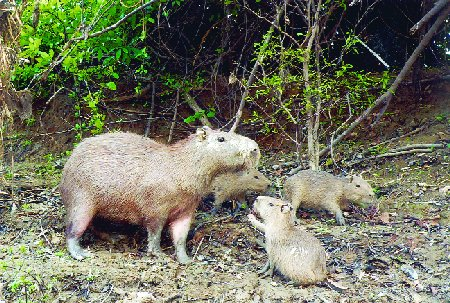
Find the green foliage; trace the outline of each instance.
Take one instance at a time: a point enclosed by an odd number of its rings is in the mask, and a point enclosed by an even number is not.
[[[255,58],[264,57],[263,65],[265,74],[253,86],[253,93],[247,98],[251,102],[261,104],[260,107],[266,109],[265,115],[253,110],[252,117],[246,122],[261,124],[261,131],[266,134],[278,132],[280,127],[286,127],[290,124],[304,124],[307,112],[311,109],[315,110],[319,99],[324,116],[331,119],[321,123],[321,128],[331,130],[339,126],[350,115],[356,116],[376,101],[379,91],[387,88],[390,78],[388,72],[377,74],[355,70],[353,66],[343,61],[329,61],[325,55],[319,57],[319,67],[315,66],[317,61],[313,53],[309,65],[309,87],[306,86],[303,76],[303,64],[306,55],[305,50],[297,47],[285,47],[280,36],[273,35],[268,43],[255,43]],[[357,47],[360,42],[358,38],[348,32],[343,47],[343,52],[357,52]],[[312,96],[311,101],[304,96]],[[298,33],[299,36],[304,36],[304,33]],[[262,39],[266,39],[267,33]]]
[[[20,38],[21,53],[19,55],[21,63],[15,66],[12,78],[16,87],[25,87],[32,83],[36,83],[40,75],[46,75],[38,87],[40,96],[46,98],[51,90],[47,87],[74,87],[78,89],[70,94],[76,102],[74,110],[76,139],[81,140],[84,132],[90,131],[91,134],[102,133],[104,125],[105,113],[98,105],[105,96],[118,89],[117,83],[129,78],[130,68],[137,75],[147,76],[155,60],[149,55],[145,41],[149,28],[154,24],[160,7],[157,2],[140,11],[128,19],[115,29],[92,38],[82,39],[86,34],[100,31],[114,24],[143,2],[134,0],[92,1],[47,0],[38,2],[40,13],[38,27],[32,25],[35,2],[21,2],[23,25]],[[162,15],[167,17],[175,7],[180,6],[185,0],[161,0]],[[34,119],[25,120],[26,126],[31,126],[35,123]],[[56,61],[61,62],[56,67],[50,65]]]
[[[184,119],[184,122],[189,124],[198,120],[203,117],[211,118],[215,117],[216,114],[216,110],[213,108],[211,108],[207,110],[208,111],[202,110],[198,111],[194,114]]]

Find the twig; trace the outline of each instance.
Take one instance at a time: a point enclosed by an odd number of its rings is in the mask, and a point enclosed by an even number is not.
[[[152,91],[151,104],[149,117],[144,134],[145,137],[148,137],[151,127],[151,123],[153,119],[154,110],[155,100],[155,82],[152,82]]]
[[[176,100],[173,117],[172,122],[170,128],[168,140],[167,142],[170,143],[172,140],[173,135],[173,131],[175,126],[176,119],[178,106],[179,101],[179,97],[180,91],[178,88],[176,95]]]
[[[202,245],[204,238],[203,236],[200,242],[197,247],[193,256],[193,258],[194,260],[199,250],[201,245]]]
[[[52,100],[57,96],[60,91],[64,89],[64,87],[60,87],[47,101],[45,104],[43,109],[40,115],[40,117],[39,119],[41,127],[43,127],[42,120],[43,115],[47,107]]]
[[[111,30],[117,29],[116,28],[130,17],[132,16],[141,10],[149,6],[155,2],[157,1],[155,0],[151,0],[148,2],[143,4],[135,9],[131,12],[126,15],[114,24],[94,33],[85,35],[75,38],[74,37],[74,41],[87,40],[85,39],[96,37],[101,35]]]
[[[389,69],[390,68],[389,64],[384,61],[379,54],[378,54],[370,48],[370,47],[357,37],[356,36],[356,40],[360,42],[370,53],[382,63],[385,67]]]

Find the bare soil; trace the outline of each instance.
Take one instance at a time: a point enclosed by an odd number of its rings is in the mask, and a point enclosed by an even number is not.
[[[327,163],[324,168],[334,173],[367,171],[364,176],[376,190],[378,196],[377,203],[367,210],[356,209],[344,214],[349,225],[338,227],[331,214],[301,210],[298,214],[301,223],[322,242],[328,254],[329,280],[321,284],[305,287],[294,285],[277,274],[273,277],[261,277],[256,273],[266,262],[265,251],[256,242],[263,237],[247,223],[246,210],[233,217],[226,208],[213,217],[209,213],[210,206],[206,205],[198,211],[187,247],[195,262],[185,266],[177,264],[173,256],[174,250],[167,234],[163,240],[164,256],[158,258],[145,255],[145,232],[139,227],[113,225],[98,221],[97,231],[87,231],[82,244],[92,252],[93,257],[80,262],[71,258],[65,248],[64,225],[65,211],[55,188],[65,159],[47,158],[43,163],[23,162],[7,167],[0,189],[0,302],[450,302],[450,206],[448,189],[450,185],[449,120],[449,87],[441,85],[429,93],[430,99],[420,105],[407,103],[408,97],[391,108],[378,127],[366,131],[362,128],[336,150],[336,163]],[[283,179],[298,163],[296,155],[265,149],[261,169],[274,183],[271,195],[280,196]],[[402,156],[382,158],[371,158],[400,146],[438,142],[446,148],[437,148],[428,153],[414,153]],[[370,151],[370,147],[392,138],[394,140]],[[417,128],[422,130],[404,137],[399,137]],[[108,231],[109,239],[104,239],[102,230]]]

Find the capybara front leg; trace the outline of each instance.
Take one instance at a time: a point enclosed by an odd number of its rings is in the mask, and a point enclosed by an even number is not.
[[[340,225],[345,225],[345,220],[343,216],[342,211],[339,207],[339,206],[336,205],[336,206],[329,208],[329,211],[335,214],[337,224]]]
[[[163,228],[163,224],[159,222],[154,221],[150,224],[146,224],[146,227],[148,235],[148,239],[147,252],[152,255],[157,255],[162,253],[160,245],[161,235],[162,230]]]
[[[182,264],[186,264],[192,262],[191,258],[187,255],[186,250],[186,241],[189,230],[192,216],[183,217],[174,221],[170,224],[170,228],[173,241],[178,261]]]
[[[251,214],[250,214],[246,217],[248,217],[249,221],[255,228],[264,233],[265,233],[265,226],[262,222],[258,221],[255,215]]]
[[[82,249],[79,243],[81,237],[84,232],[93,218],[87,214],[75,216],[73,216],[77,219],[69,220],[66,228],[67,248],[69,252],[72,257],[78,260],[82,260],[86,257],[90,257],[91,255],[87,250]]]

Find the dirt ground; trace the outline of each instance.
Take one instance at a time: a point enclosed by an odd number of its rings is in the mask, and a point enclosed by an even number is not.
[[[440,102],[423,104],[405,118],[399,114],[408,106],[400,103],[397,108],[391,109],[378,128],[362,135],[355,134],[355,138],[365,138],[342,143],[336,153],[336,162],[325,165],[326,170],[336,173],[344,171],[362,172],[377,193],[377,200],[372,208],[344,213],[348,225],[337,226],[333,216],[324,212],[301,210],[298,214],[301,224],[320,239],[328,254],[327,266],[330,272],[328,280],[320,284],[306,287],[294,285],[277,274],[272,278],[257,275],[267,259],[265,252],[256,242],[263,237],[247,223],[247,210],[242,210],[235,216],[231,215],[226,207],[215,216],[210,216],[208,204],[198,211],[188,243],[188,250],[195,261],[185,267],[174,260],[172,244],[166,234],[162,243],[165,255],[159,258],[145,255],[145,233],[140,227],[100,225],[98,229],[113,230],[111,240],[103,239],[102,234],[89,231],[85,234],[82,244],[92,252],[93,257],[80,262],[71,258],[65,248],[64,225],[65,212],[55,187],[63,164],[59,159],[49,159],[43,164],[18,163],[0,186],[0,302],[326,302],[450,302],[450,212],[449,193],[450,179],[449,124],[448,87]],[[264,156],[261,169],[273,182],[272,195],[280,195],[282,181],[296,165],[295,154],[263,150]],[[399,146],[437,142],[444,147],[395,157],[375,157]],[[420,131],[406,135],[415,129]]]

